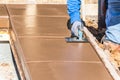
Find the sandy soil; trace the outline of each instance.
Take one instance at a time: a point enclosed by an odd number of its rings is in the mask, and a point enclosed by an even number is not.
[[[87,17],[85,23],[86,26],[91,33],[95,36],[99,43],[98,44],[101,48],[105,50],[109,50],[110,52],[109,56],[111,57],[109,57],[111,61],[115,66],[116,68],[117,66],[120,70],[120,45],[109,42],[103,43],[105,44],[101,43],[101,40],[105,34],[105,30],[107,29],[98,27],[98,21],[97,17],[93,16],[95,17]]]

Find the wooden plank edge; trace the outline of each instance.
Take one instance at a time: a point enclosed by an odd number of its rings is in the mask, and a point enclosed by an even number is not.
[[[12,50],[13,55],[16,63],[17,67],[21,80],[26,80],[24,74],[22,67],[22,65],[20,63],[19,56],[18,58],[17,52],[13,43],[11,39],[9,42],[10,42],[10,46]]]
[[[19,42],[18,38],[15,34],[14,31],[11,30],[10,34],[11,38],[10,39],[10,43],[14,52],[13,53],[14,57],[15,55],[15,61],[17,61],[17,63],[20,73],[21,80],[32,80],[28,67],[26,63],[25,64],[25,59],[23,55],[22,49]]]
[[[86,34],[87,38],[94,48],[99,56],[103,62],[105,66],[113,78],[115,80],[120,80],[120,77],[118,68],[117,68],[111,63],[108,55],[106,54],[109,54],[109,51],[104,51],[102,48],[101,49],[97,43],[97,40],[96,39],[89,30],[85,27],[84,28],[84,33]]]

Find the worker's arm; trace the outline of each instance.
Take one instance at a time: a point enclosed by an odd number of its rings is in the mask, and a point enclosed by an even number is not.
[[[67,3],[68,13],[70,17],[70,20],[71,24],[75,22],[76,21],[80,21],[81,20],[80,17],[80,10],[81,0],[67,0]]]
[[[67,3],[68,13],[70,17],[70,20],[68,20],[68,24],[71,24],[69,25],[68,25],[68,29],[70,29],[72,34],[72,36],[74,36],[79,37],[79,33],[78,32],[83,30],[83,27],[80,16],[80,12],[81,0],[68,0]]]

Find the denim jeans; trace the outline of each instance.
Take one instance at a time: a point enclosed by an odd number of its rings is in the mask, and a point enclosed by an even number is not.
[[[108,0],[108,4],[106,18],[106,23],[107,27],[115,25],[119,23],[120,23],[120,0]]]
[[[106,39],[107,39],[116,43],[120,44],[120,0],[108,0],[108,4],[106,16],[106,28],[107,26],[106,33]]]

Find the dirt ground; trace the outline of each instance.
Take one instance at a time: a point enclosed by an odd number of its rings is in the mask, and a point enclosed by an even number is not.
[[[105,34],[105,32],[106,28],[98,27],[98,20],[97,16],[94,16],[90,17],[86,17],[86,21],[84,23],[85,25],[88,29],[96,38],[100,43],[102,38]]]
[[[120,45],[109,42],[105,43],[106,44],[101,43],[101,40],[105,34],[105,32],[106,28],[104,27],[98,27],[98,21],[97,17],[93,16],[95,17],[90,18],[92,17],[87,17],[85,23],[85,25],[88,29],[94,36],[94,38],[95,36],[99,43],[98,45],[102,48],[102,49],[107,50],[110,52],[109,56],[111,57],[109,57],[113,65],[115,65],[115,67],[117,67],[120,71]]]

